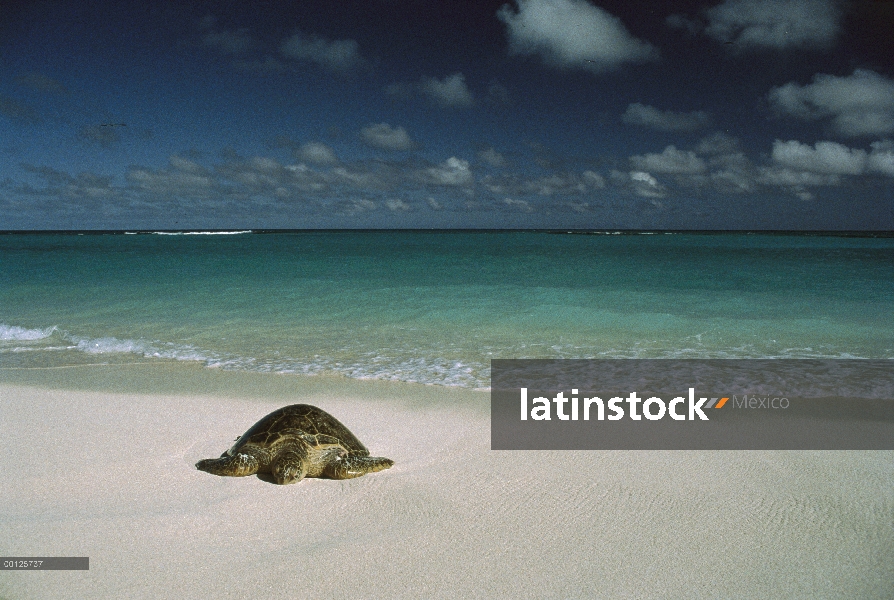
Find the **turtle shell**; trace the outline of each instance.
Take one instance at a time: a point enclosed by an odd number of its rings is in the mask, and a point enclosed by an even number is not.
[[[318,444],[338,442],[351,456],[369,457],[369,452],[356,436],[334,417],[321,409],[308,404],[295,404],[278,409],[264,417],[245,432],[230,449],[227,453],[232,455],[248,443],[266,448],[272,446],[285,435],[292,436],[300,433],[304,439],[313,444],[316,439]]]

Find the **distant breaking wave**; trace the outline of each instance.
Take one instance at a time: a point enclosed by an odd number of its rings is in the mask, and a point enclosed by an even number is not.
[[[252,230],[235,230],[233,231],[186,231],[182,232],[160,231],[152,231],[147,233],[157,235],[168,235],[172,236],[187,235],[233,235],[254,233]]]

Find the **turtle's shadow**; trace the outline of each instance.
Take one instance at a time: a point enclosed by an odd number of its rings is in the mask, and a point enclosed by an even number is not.
[[[256,477],[263,482],[275,485],[278,485],[272,474],[273,473],[256,473]]]
[[[256,473],[255,476],[260,480],[266,483],[276,485],[280,485],[276,481],[271,473],[267,472],[268,473]],[[322,479],[327,480],[333,478],[323,476],[319,476],[315,479]]]

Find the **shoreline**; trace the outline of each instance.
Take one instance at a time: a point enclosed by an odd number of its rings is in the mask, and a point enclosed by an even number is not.
[[[0,459],[0,554],[8,556],[90,556],[90,571],[0,572],[0,596],[6,600],[25,598],[239,598],[251,595],[279,598],[328,594],[347,597],[709,597],[884,598],[891,592],[894,503],[892,452],[490,451],[489,394],[417,384],[350,380],[346,378],[229,372],[177,364],[55,370],[52,374],[0,372],[0,424],[7,449]],[[393,468],[350,481],[311,479],[280,487],[256,477],[222,478],[195,470],[196,460],[218,455],[259,418],[279,406],[299,402],[314,403],[337,417],[376,455],[396,460]]]

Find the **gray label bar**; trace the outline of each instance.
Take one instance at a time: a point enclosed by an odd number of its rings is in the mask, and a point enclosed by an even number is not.
[[[0,557],[0,570],[89,570],[89,557]]]
[[[493,360],[491,366],[491,449],[559,450],[563,449],[616,450],[894,450],[894,360],[755,359],[751,360]]]

